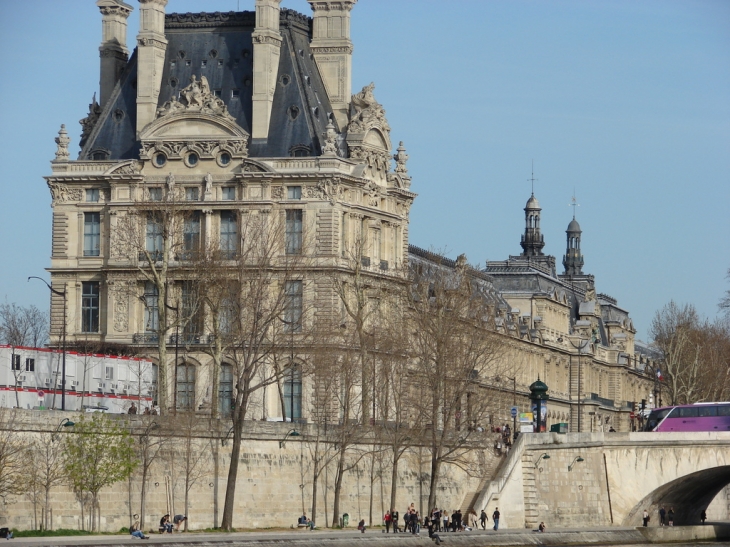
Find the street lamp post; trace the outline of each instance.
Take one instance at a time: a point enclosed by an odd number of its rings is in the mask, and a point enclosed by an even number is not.
[[[47,285],[47,286],[52,293],[63,297],[63,315],[62,338],[62,387],[61,402],[62,410],[65,410],[66,373],[66,318],[67,296],[66,290],[60,291],[52,287],[48,282],[41,278],[36,276],[31,276],[27,279],[38,279]]]

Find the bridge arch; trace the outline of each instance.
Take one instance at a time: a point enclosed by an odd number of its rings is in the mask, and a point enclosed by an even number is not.
[[[721,490],[730,483],[730,464],[706,469],[685,475],[669,482],[656,489],[643,498],[629,513],[622,523],[623,526],[641,526],[643,509],[647,509],[652,518],[657,518],[659,508],[664,506],[667,511],[674,507],[675,517],[674,521],[675,525],[695,524],[699,523],[701,511],[705,510]]]

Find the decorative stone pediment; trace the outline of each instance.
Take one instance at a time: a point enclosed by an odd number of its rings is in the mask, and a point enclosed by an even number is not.
[[[233,119],[199,111],[182,110],[175,113],[158,118],[143,129],[139,136],[143,146],[139,157],[150,160],[158,151],[164,153],[167,158],[181,158],[189,151],[196,151],[202,158],[215,156],[225,150],[234,158],[244,159],[248,154],[249,133],[239,126]]]
[[[140,163],[136,160],[130,160],[119,163],[113,166],[103,174],[107,175],[140,175],[141,169]]]

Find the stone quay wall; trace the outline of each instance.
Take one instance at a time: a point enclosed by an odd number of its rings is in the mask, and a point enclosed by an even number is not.
[[[230,421],[197,417],[108,415],[130,429],[138,447],[146,432],[153,451],[161,441],[158,455],[150,467],[146,491],[145,530],[156,530],[162,514],[184,514],[187,442],[189,437],[192,459],[197,461],[194,471],[188,474],[191,480],[187,513],[191,530],[219,526],[222,517],[231,451],[231,439],[221,443],[230,429]],[[318,430],[316,425],[253,421],[245,423],[237,480],[233,526],[239,529],[281,527],[290,527],[303,512],[311,517],[312,497],[312,455]],[[369,521],[371,491],[374,523],[380,525],[383,513],[389,508],[391,472],[390,452],[386,449],[376,458],[374,479],[371,487],[372,444],[352,447],[349,464],[353,467],[344,473],[339,514],[349,513],[350,526],[356,526],[360,518]],[[493,450],[494,438],[485,433],[484,448],[474,452],[475,464],[469,472],[456,465],[444,465],[437,495],[437,505],[450,511],[469,503],[470,497],[500,460]],[[130,480],[118,483],[101,491],[99,498],[101,531],[116,531],[130,524],[131,515],[140,513],[141,469],[139,465]],[[402,513],[412,503],[425,509],[428,497],[430,459],[428,449],[415,447],[405,453],[399,464],[396,510]],[[67,412],[16,410],[14,429],[19,430],[17,439],[39,438],[43,442],[51,442],[51,435],[65,417],[75,421],[80,415]],[[42,520],[40,504],[34,505],[28,495],[6,496],[0,508],[0,526],[22,529],[35,528]],[[81,529],[81,505],[67,485],[51,489],[49,508],[53,528]],[[336,465],[332,460],[322,473],[318,482],[316,523],[321,526],[332,519]],[[59,436],[73,435],[73,428],[60,427]],[[284,439],[292,429],[292,424],[301,435]]]

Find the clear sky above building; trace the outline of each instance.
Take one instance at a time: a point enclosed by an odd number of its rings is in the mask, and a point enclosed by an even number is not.
[[[561,261],[572,211],[569,204],[575,189],[586,272],[596,275],[597,290],[611,295],[630,312],[643,339],[654,312],[671,299],[694,303],[702,314],[715,317],[718,301],[730,282],[725,277],[730,263],[730,5],[729,1],[615,1],[359,0],[352,13],[353,93],[375,81],[375,96],[386,108],[394,142],[405,141],[416,200],[411,212],[410,243],[467,257],[475,264],[519,254],[532,160],[535,168],[535,194],[541,203],[545,251]],[[44,181],[56,148],[53,140],[62,122],[70,130],[72,154],[77,154],[81,125],[99,81],[100,16],[93,0],[2,2],[0,44],[6,53],[4,77],[0,82],[0,143],[3,153],[0,220],[0,298],[48,309],[48,290],[38,282],[26,283],[28,275],[42,275],[50,262],[51,236],[50,194]],[[169,0],[167,12],[253,10],[254,0]],[[138,28],[137,1],[127,0],[136,8],[129,21],[128,46],[132,50]],[[282,6],[311,14],[306,0],[283,0]]]

